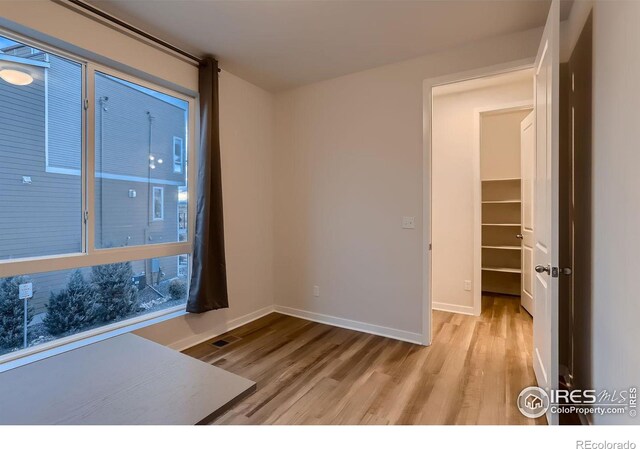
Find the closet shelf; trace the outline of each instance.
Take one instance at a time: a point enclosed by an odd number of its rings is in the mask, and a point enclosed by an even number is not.
[[[520,204],[521,202],[521,200],[485,200],[487,201],[482,201],[483,204]]]
[[[521,246],[501,245],[483,245],[482,248],[485,249],[492,249],[511,250],[521,250]]]
[[[519,274],[521,273],[521,269],[514,268],[500,267],[482,267],[482,271],[488,271],[497,272],[510,273]]]
[[[517,181],[521,181],[521,178],[500,178],[496,179],[487,179],[481,181],[483,182],[500,182]]]
[[[482,223],[482,226],[497,226],[516,227],[521,227],[521,224],[519,223]]]

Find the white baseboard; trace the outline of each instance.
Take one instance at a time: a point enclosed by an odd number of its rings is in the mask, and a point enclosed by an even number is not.
[[[452,304],[436,302],[434,301],[432,304],[432,309],[442,311],[462,314],[476,316],[474,312],[474,306],[464,306]]]
[[[268,306],[214,327],[210,332],[191,336],[168,345],[170,348],[181,351],[216,337],[269,314],[275,312],[299,318],[334,326],[367,333],[422,345],[422,335],[420,334],[337,317],[283,306]]]
[[[376,335],[421,345],[423,339],[421,334],[380,326],[338,317],[281,306],[275,305],[275,312],[307,320],[334,326]]]
[[[270,305],[240,317],[228,321],[220,325],[215,326],[211,331],[204,334],[199,334],[191,336],[168,345],[169,347],[178,351],[182,351],[196,345],[237,328],[243,325],[256,320],[274,312],[274,306]]]

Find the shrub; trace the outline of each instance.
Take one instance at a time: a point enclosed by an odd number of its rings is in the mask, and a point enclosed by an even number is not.
[[[93,266],[91,281],[94,285],[96,298],[96,319],[100,322],[113,322],[124,318],[137,311],[139,306],[137,289],[133,283],[133,271],[130,262],[124,262],[97,266]]]
[[[172,300],[180,300],[184,299],[187,293],[187,286],[185,281],[180,279],[175,279],[171,280],[168,289],[169,294]]]
[[[24,334],[24,300],[19,299],[19,285],[30,282],[30,278],[23,276],[4,278],[0,284],[0,348],[11,349],[22,346],[22,342]],[[30,322],[33,316],[32,308],[28,306],[27,313],[27,324]]]
[[[68,284],[66,288],[57,294],[51,292],[49,303],[47,307],[47,313],[43,321],[48,332],[53,335],[58,335],[73,331],[76,332],[85,329],[95,322],[95,292],[91,285],[84,278],[80,270],[75,270],[71,276]]]

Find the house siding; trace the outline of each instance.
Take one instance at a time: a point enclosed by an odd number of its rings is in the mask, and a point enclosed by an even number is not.
[[[96,205],[101,204],[96,209],[96,240],[102,242],[102,248],[164,243],[177,241],[177,218],[178,190],[177,186],[155,184],[142,182],[101,179],[96,187]],[[153,221],[152,212],[152,199],[150,195],[153,187],[162,187],[164,191],[164,220]],[[129,190],[135,191],[135,198],[129,198]]]
[[[45,173],[45,84],[44,68],[31,68],[34,82],[27,86],[15,86],[5,82],[0,83],[0,259],[7,259],[78,252],[82,250],[81,233],[82,208],[80,195],[81,185],[80,178]],[[23,183],[23,177],[31,177],[31,184]]]

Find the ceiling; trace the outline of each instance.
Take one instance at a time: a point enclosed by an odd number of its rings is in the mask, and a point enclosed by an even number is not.
[[[461,1],[415,1],[393,0],[382,1],[280,0],[135,0],[88,0],[101,9],[199,56],[213,53],[226,70],[270,91],[282,90],[439,51],[479,39],[530,29],[544,24],[549,5],[549,0],[487,1],[483,0]]]

